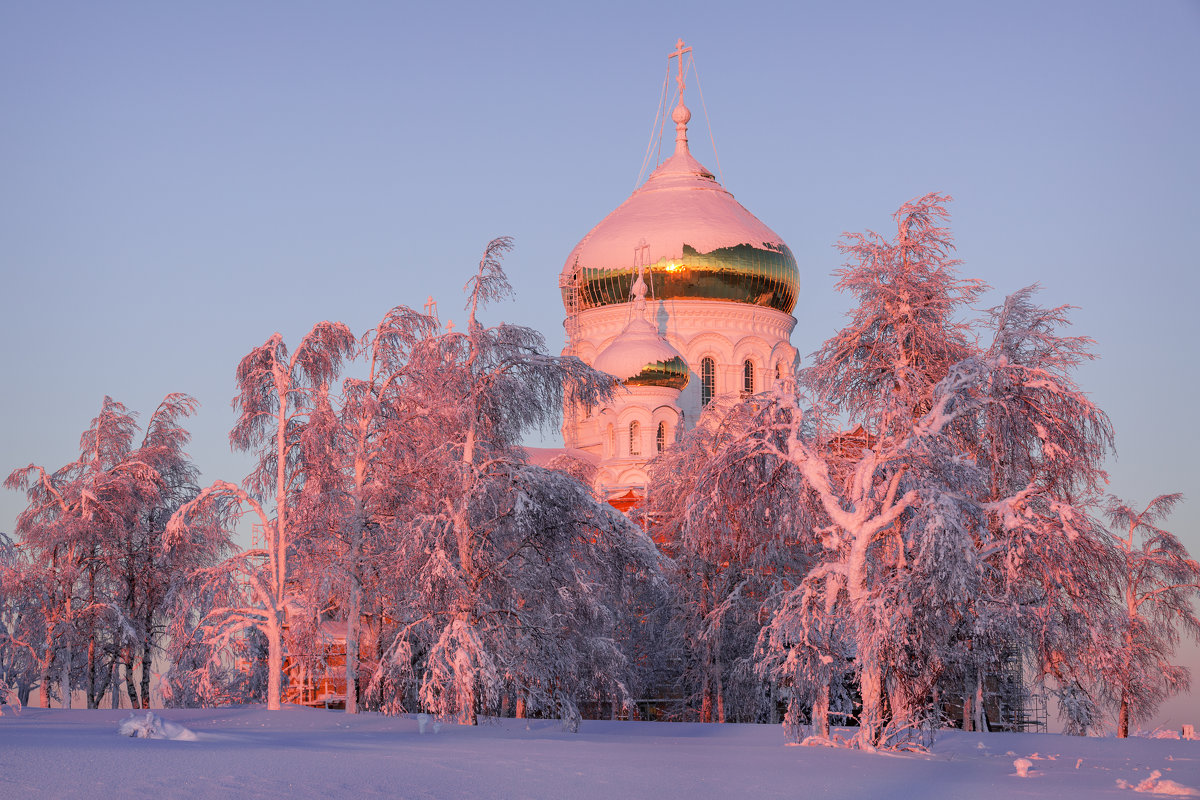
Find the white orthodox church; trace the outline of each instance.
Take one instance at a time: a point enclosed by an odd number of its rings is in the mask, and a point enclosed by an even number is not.
[[[598,409],[566,409],[563,428],[565,447],[597,463],[596,488],[611,501],[623,499],[629,504],[644,493],[647,482],[646,463],[696,422],[703,407],[719,395],[754,394],[793,374],[797,352],[789,342],[800,277],[795,259],[783,240],[742,206],[689,151],[687,134],[691,113],[684,103],[684,54],[691,50],[680,41],[670,58],[678,58],[678,104],[671,113],[676,129],[674,154],[661,163],[634,193],[583,237],[570,254],[560,275],[567,341],[563,351],[617,378],[623,385],[612,402]]]

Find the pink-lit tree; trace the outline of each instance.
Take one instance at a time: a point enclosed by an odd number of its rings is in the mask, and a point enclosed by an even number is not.
[[[42,660],[39,646],[45,639],[39,600],[39,585],[35,577],[32,563],[21,548],[17,547],[6,534],[0,532],[0,684],[10,687],[20,705],[27,705],[31,689],[37,682]]]
[[[228,560],[222,568],[243,574],[251,587],[254,605],[212,609],[213,644],[225,645],[251,625],[263,630],[268,642],[268,709],[277,710],[281,707],[283,638],[290,598],[288,559],[293,529],[289,522],[289,502],[304,478],[299,466],[300,438],[321,392],[326,391],[345,359],[354,352],[355,338],[343,323],[320,322],[306,335],[291,353],[277,333],[242,359],[236,373],[239,392],[233,403],[240,416],[229,438],[235,449],[257,452],[258,464],[241,487],[225,481],[216,481],[175,513],[168,526],[167,548],[188,546],[199,532],[225,529],[227,521],[241,515],[243,506],[249,507],[262,526],[266,547],[242,552]]]
[[[348,504],[342,507],[345,524],[337,526],[341,568],[346,580],[346,712],[356,713],[358,701],[359,646],[363,604],[364,558],[378,553],[383,549],[371,540],[396,513],[396,482],[403,463],[407,437],[416,431],[407,423],[420,412],[407,403],[404,394],[412,364],[411,353],[435,334],[439,325],[433,315],[420,313],[401,305],[390,310],[378,325],[360,341],[368,366],[365,379],[348,378],[344,383],[340,420],[344,458],[339,458]]]
[[[1119,555],[1114,586],[1123,615],[1111,649],[1106,678],[1112,685],[1118,708],[1117,736],[1128,737],[1130,722],[1149,718],[1166,697],[1188,689],[1190,678],[1187,668],[1171,662],[1182,630],[1194,639],[1200,639],[1200,619],[1196,618],[1195,603],[1200,597],[1200,564],[1193,560],[1176,536],[1158,526],[1182,499],[1180,494],[1160,495],[1139,511],[1115,497],[1110,497],[1106,515],[1114,528],[1112,538]]]
[[[668,655],[683,666],[673,676],[700,722],[753,722],[774,717],[773,695],[753,671],[755,644],[763,621],[769,619],[780,596],[803,578],[818,542],[811,531],[825,521],[791,464],[771,455],[739,447],[756,421],[756,403],[732,403],[718,399],[707,405],[695,428],[649,464],[652,489],[648,509],[655,537],[671,560],[666,572],[674,593],[664,641],[655,645],[659,662]]]
[[[80,678],[92,708],[111,687],[116,702],[118,667],[123,661],[128,692],[134,706],[148,704],[151,660],[162,638],[167,596],[196,563],[161,553],[161,535],[170,512],[195,493],[195,469],[183,450],[188,437],[180,421],[195,410],[195,401],[184,394],[167,395],[150,419],[139,445],[136,418],[122,405],[106,397],[101,411],[81,437],[80,458],[52,474],[34,464],[10,474],[7,486],[25,489],[30,503],[17,522],[25,554],[24,585],[37,601],[44,642],[41,647],[43,704],[50,700],[49,669],[57,661],[62,702],[69,706],[73,685]],[[135,659],[140,661],[141,696],[135,688]]]
[[[824,405],[806,412],[791,395],[775,399],[752,436],[756,446],[794,464],[830,521],[820,532],[825,553],[797,588],[786,595],[761,641],[764,668],[811,702],[817,734],[827,735],[828,694],[850,669],[862,692],[857,743],[873,747],[910,728],[937,726],[942,693],[964,685],[964,724],[982,724],[982,679],[1012,650],[1033,652],[1041,673],[1073,687],[1090,666],[1072,657],[1090,631],[1105,624],[1108,602],[1100,579],[1111,555],[1085,511],[1103,474],[1100,464],[1113,439],[1108,420],[1073,383],[1070,371],[1090,354],[1088,340],[1060,335],[1065,309],[1041,309],[1031,302],[1032,289],[1020,291],[992,314],[995,342],[986,353],[973,344],[973,330],[955,316],[984,289],[981,283],[957,278],[943,196],[932,194],[904,205],[897,213],[898,234],[891,242],[874,234],[849,235],[842,250],[852,257],[838,284],[860,300],[849,325],[827,342],[801,377]],[[829,433],[829,407],[860,427],[852,433]]]
[[[59,665],[58,686],[63,707],[70,708],[75,677],[82,676],[91,702],[106,689],[111,670],[101,670],[101,686],[97,686],[97,623],[112,611],[106,595],[111,588],[110,576],[101,570],[103,553],[113,551],[113,539],[124,531],[128,517],[133,513],[130,502],[139,484],[151,493],[158,478],[152,468],[130,456],[137,423],[124,407],[106,396],[100,413],[81,437],[79,459],[52,473],[35,464],[12,472],[5,483],[8,488],[25,490],[30,503],[18,518],[16,531],[47,585],[41,596],[46,639],[41,685],[43,704],[48,704],[50,663]],[[81,646],[86,654],[86,669],[76,650]]]
[[[987,400],[978,418],[979,442],[975,457],[986,478],[986,490],[978,499],[987,507],[988,523],[980,535],[986,570],[968,636],[972,643],[964,699],[964,726],[983,728],[983,675],[997,671],[999,658],[1029,653],[1036,676],[1053,679],[1068,728],[1079,731],[1094,723],[1095,707],[1084,688],[1097,665],[1086,663],[1095,632],[1110,626],[1113,609],[1105,579],[1113,554],[1090,512],[1106,479],[1102,461],[1114,445],[1110,420],[1073,381],[1077,365],[1093,358],[1091,339],[1063,334],[1070,321],[1067,307],[1045,308],[1034,303],[1035,286],[1014,293],[988,315],[993,334],[987,357],[998,365],[987,386]]]
[[[485,305],[511,293],[499,260],[512,244],[504,238],[491,241],[468,285],[467,330],[432,336],[411,350],[403,386],[404,401],[421,410],[423,421],[409,433],[432,494],[424,512],[392,522],[395,551],[388,580],[401,592],[391,614],[395,624],[374,688],[388,682],[387,670],[409,673],[417,685],[417,701],[426,711],[472,723],[482,710],[497,711],[507,699],[518,713],[554,713],[572,726],[578,721],[577,699],[581,691],[620,695],[623,658],[613,639],[615,599],[627,582],[655,574],[658,557],[649,538],[610,507],[597,503],[587,488],[562,473],[527,466],[518,441],[528,429],[551,422],[561,411],[564,395],[585,407],[612,391],[612,380],[575,359],[547,355],[541,336],[532,330],[502,323],[487,327],[478,316]]]
[[[792,464],[828,519],[828,524],[817,530],[822,550],[800,584],[781,598],[781,606],[760,637],[761,669],[812,702],[815,734],[828,737],[830,694],[849,670],[859,684],[862,701],[856,745],[871,748],[887,743],[891,731],[901,734],[926,722],[919,712],[928,709],[928,693],[905,679],[937,679],[941,643],[926,636],[938,632],[911,622],[923,610],[918,603],[943,604],[962,583],[954,579],[939,587],[933,584],[939,551],[949,556],[946,566],[970,568],[971,560],[963,560],[968,522],[942,503],[949,493],[932,493],[930,476],[958,464],[961,455],[945,432],[974,409],[973,389],[980,384],[985,365],[973,360],[954,366],[929,398],[931,406],[902,436],[899,431],[867,448],[867,442],[832,444],[823,422],[801,408],[796,397],[783,391],[764,411],[746,446]],[[930,671],[921,676],[904,669],[898,654],[925,659]],[[831,449],[839,446],[854,453],[843,459],[830,458]],[[885,714],[885,691],[890,699],[891,718]]]
[[[931,640],[916,648],[911,640],[946,628],[921,617],[931,609],[909,602],[921,596],[921,583],[966,589],[963,580],[947,580],[946,565],[964,563],[934,558],[932,548],[968,552],[971,523],[958,508],[942,508],[939,500],[961,494],[976,477],[960,465],[973,440],[971,397],[987,365],[977,360],[969,326],[957,317],[987,286],[958,277],[944,194],[931,193],[902,205],[894,215],[898,231],[890,241],[876,233],[846,234],[840,248],[849,261],[839,273],[838,288],[858,299],[847,325],[824,344],[800,378],[824,407],[842,413],[862,429],[862,435],[801,434],[806,423],[817,432],[828,425],[821,417],[807,420],[799,402],[787,397],[779,410],[788,433],[769,446],[798,467],[830,520],[824,539],[826,555],[784,607],[816,614],[820,605],[850,609],[842,625],[823,620],[805,627],[804,636],[833,648],[816,659],[823,679],[838,680],[836,665],[846,647],[828,638],[832,631],[852,635],[855,670],[863,698],[860,741],[872,746],[880,742],[885,722],[883,696],[891,684],[890,706],[905,724],[914,724],[916,696],[926,693],[903,678],[918,674],[895,660],[915,650],[930,655],[945,648]],[[826,730],[827,684],[814,702],[821,733]],[[801,632],[774,630],[776,644]]]

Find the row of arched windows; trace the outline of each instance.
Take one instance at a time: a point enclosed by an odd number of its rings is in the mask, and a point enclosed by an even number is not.
[[[716,394],[716,365],[714,359],[710,357],[704,357],[701,361],[700,375],[701,379],[701,406],[707,405]],[[753,360],[747,359],[742,364],[742,379],[741,392],[745,395],[754,394],[757,389],[756,384],[756,368]],[[776,363],[775,376],[777,380],[781,377],[781,367]]]
[[[628,454],[633,457],[642,455],[641,427],[639,422],[635,420],[628,424]],[[668,424],[663,421],[658,423],[655,436],[655,452],[662,452],[666,447],[668,439]],[[610,424],[607,429],[608,437],[608,448],[611,455],[616,457],[617,451],[616,430],[614,426]]]
[[[706,356],[700,361],[700,374],[701,406],[707,405],[716,396],[716,363],[714,358]],[[758,371],[752,359],[745,359],[742,365],[742,377],[740,390],[743,395],[753,395],[759,388]],[[631,456],[642,456],[642,446],[641,424],[636,420],[629,423],[627,431],[627,453]],[[662,452],[667,446],[669,433],[666,421],[658,423],[655,434],[654,447],[656,452]],[[610,424],[607,429],[607,444],[610,457],[617,457],[617,436],[615,427]],[[778,362],[774,369],[776,381],[781,378],[782,370]]]

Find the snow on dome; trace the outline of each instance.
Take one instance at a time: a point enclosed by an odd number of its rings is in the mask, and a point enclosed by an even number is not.
[[[568,312],[627,301],[634,273],[635,260],[648,265],[655,296],[660,299],[718,299],[768,306],[789,313],[794,308],[800,278],[794,257],[781,238],[744,208],[687,150],[685,141],[628,199],[591,230],[572,251],[559,278]]]

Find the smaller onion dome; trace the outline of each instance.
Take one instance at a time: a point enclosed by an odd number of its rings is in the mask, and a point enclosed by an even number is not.
[[[681,390],[688,384],[690,373],[682,355],[660,335],[655,326],[645,318],[646,303],[645,299],[646,285],[640,272],[633,285],[634,311],[629,322],[613,342],[596,357],[593,367],[615,377],[627,386],[651,386]]]

